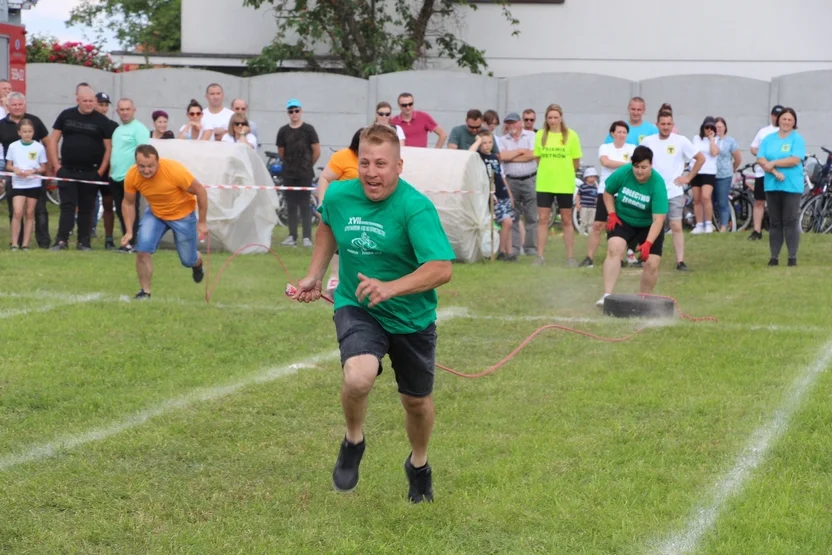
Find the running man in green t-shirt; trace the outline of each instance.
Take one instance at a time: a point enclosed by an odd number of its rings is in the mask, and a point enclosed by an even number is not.
[[[321,297],[322,278],[337,248],[340,254],[340,281],[335,293],[335,324],[344,376],[341,398],[347,428],[333,473],[333,484],[337,491],[352,491],[359,480],[358,468],[365,448],[363,429],[369,393],[382,370],[381,359],[389,354],[406,416],[406,430],[413,450],[404,463],[410,486],[408,496],[411,502],[431,501],[433,497],[431,470],[427,460],[427,448],[434,421],[432,393],[435,365],[437,288],[451,280],[454,254],[432,201],[399,178],[403,165],[395,128],[375,123],[362,132],[359,145],[359,179],[331,183],[321,209],[322,221],[317,230],[315,248],[307,276],[299,282],[294,298],[302,302],[313,302]]]
[[[604,295],[596,304],[603,307],[605,297],[612,293],[620,272],[620,262],[629,247],[639,254],[643,264],[640,286],[641,293],[652,293],[657,281],[664,237],[664,224],[668,208],[667,190],[663,178],[652,168],[653,152],[647,147],[638,145],[633,152],[630,164],[620,167],[607,178],[603,199],[608,212],[607,226],[608,234],[608,247],[604,267]]]

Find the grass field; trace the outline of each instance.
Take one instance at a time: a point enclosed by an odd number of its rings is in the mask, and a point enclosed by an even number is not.
[[[137,289],[133,257],[105,252],[100,238],[93,253],[9,252],[5,210],[1,211],[0,254],[0,553],[184,554],[333,553],[529,553],[586,554],[619,553],[804,554],[832,553],[832,412],[830,408],[832,341],[832,245],[828,236],[803,236],[798,268],[767,268],[767,242],[749,243],[744,234],[689,237],[688,274],[676,273],[671,249],[663,262],[657,293],[674,296],[689,315],[715,315],[720,322],[675,322],[650,328],[628,341],[612,345],[557,331],[541,336],[500,372],[482,379],[465,380],[440,372],[436,381],[437,424],[430,451],[436,502],[409,506],[402,465],[409,451],[392,373],[388,367],[371,395],[360,484],[351,495],[333,493],[330,475],[344,427],[339,404],[340,373],[329,305],[293,305],[281,295],[287,278],[270,256],[243,256],[229,267],[209,306],[171,250],[156,255],[153,300],[128,302]],[[614,338],[634,331],[641,323],[604,318],[593,304],[601,294],[601,269],[584,270],[565,268],[560,237],[551,241],[547,267],[530,267],[530,262],[456,265],[453,282],[441,290],[438,362],[473,373],[495,362],[542,324],[556,322]],[[280,248],[295,279],[303,273],[310,250]],[[623,271],[620,292],[637,290],[638,271]],[[213,256],[214,273],[228,254]]]

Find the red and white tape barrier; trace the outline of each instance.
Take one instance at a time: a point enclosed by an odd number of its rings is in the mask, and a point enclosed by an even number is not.
[[[203,184],[205,188],[228,190],[267,190],[290,191],[316,191],[317,187],[285,187],[254,185],[235,185],[213,184]],[[109,185],[109,181],[96,181],[34,175],[29,177],[49,181],[73,182],[86,184],[99,185]],[[425,194],[488,194],[488,191],[448,190],[435,190],[431,191],[421,191]],[[16,176],[13,172],[0,171],[0,175],[5,176]]]

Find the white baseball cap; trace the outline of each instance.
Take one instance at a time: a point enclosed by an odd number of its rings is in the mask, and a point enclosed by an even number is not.
[[[583,177],[586,178],[592,176],[598,176],[598,174],[595,168],[594,167],[590,167],[585,170],[584,169]]]

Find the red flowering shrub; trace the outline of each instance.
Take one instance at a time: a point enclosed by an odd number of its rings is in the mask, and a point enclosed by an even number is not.
[[[118,72],[122,71],[121,67],[114,63],[111,57],[102,51],[97,45],[78,42],[65,42],[61,43],[51,37],[33,35],[27,38],[27,63],[60,63],[83,66],[107,71]]]

